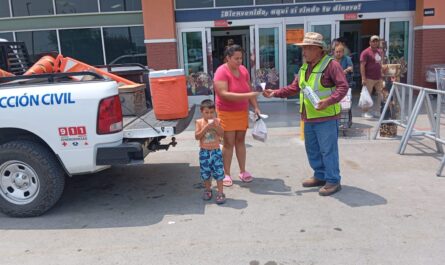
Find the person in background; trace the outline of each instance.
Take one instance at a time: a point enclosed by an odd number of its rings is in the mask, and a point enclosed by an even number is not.
[[[338,39],[337,37],[338,46],[339,44],[343,45],[344,49],[344,55],[347,56],[352,57],[351,52],[346,43],[346,42],[345,38],[341,37],[339,37]]]
[[[339,44],[341,43],[337,40],[339,39],[333,39],[330,45],[329,55],[333,57],[334,56],[335,48],[338,44]]]
[[[243,53],[243,49],[238,45],[227,46],[225,53],[226,63],[223,64],[216,70],[214,78],[214,86],[216,94],[216,107],[217,113],[224,131],[223,154],[225,177],[223,182],[225,186],[231,186],[233,183],[231,175],[231,165],[234,148],[240,170],[239,177],[243,182],[251,182],[253,177],[246,169],[246,153],[245,138],[248,125],[248,119],[249,103],[252,107],[258,116],[260,112],[256,97],[260,94],[257,92],[252,92],[251,84],[248,70],[242,65]]]
[[[225,47],[224,46],[224,51],[229,47],[233,45],[235,45],[234,39],[230,38],[227,40],[227,43]],[[227,58],[225,56],[223,62],[225,63],[227,62]]]
[[[340,64],[347,79],[349,86],[350,86],[352,80],[353,66],[352,59],[344,54],[345,50],[344,46],[342,44],[338,44],[335,48],[334,53],[334,59]]]
[[[377,101],[373,103],[374,109],[374,114],[369,113],[370,109],[363,109],[362,117],[369,118],[378,117],[380,114],[380,105],[382,101],[383,97],[383,92],[382,65],[383,53],[379,46],[380,38],[376,35],[372,35],[369,42],[370,46],[363,51],[360,56],[360,72],[362,80],[362,85],[367,87],[368,90],[371,96],[374,89],[376,90],[377,96]]]
[[[278,97],[282,98],[294,95],[299,94],[300,98],[300,110],[301,118],[305,123],[304,128],[305,144],[305,148],[309,163],[314,172],[313,176],[302,181],[303,187],[317,187],[322,186],[319,190],[319,195],[324,196],[329,196],[341,190],[341,179],[339,165],[338,140],[339,120],[341,111],[339,103],[347,93],[348,89],[348,85],[343,70],[338,62],[324,52],[323,35],[313,32],[307,32],[304,37],[303,42],[296,44],[303,47],[303,55],[305,62],[300,69],[299,74],[289,86],[275,90],[267,89],[262,93],[266,97]],[[308,87],[314,91],[321,100],[318,104],[314,106],[309,99],[305,97],[303,89],[308,89]]]
[[[200,141],[200,150],[199,154],[200,168],[200,174],[201,178],[204,182],[204,192],[202,196],[203,200],[210,200],[212,197],[211,181],[212,175],[217,183],[217,187],[216,204],[222,204],[226,201],[223,191],[223,187],[224,171],[222,153],[220,147],[220,140],[223,136],[224,132],[220,124],[220,120],[215,117],[215,106],[212,100],[206,99],[201,102],[200,110],[202,118],[196,120],[195,133],[195,138]]]

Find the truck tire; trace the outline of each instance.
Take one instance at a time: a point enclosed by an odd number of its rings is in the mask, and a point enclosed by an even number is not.
[[[51,208],[59,199],[63,193],[65,182],[65,173],[52,152],[46,147],[38,143],[27,140],[17,140],[0,145],[0,211],[10,216],[17,217],[28,217],[39,216]]]

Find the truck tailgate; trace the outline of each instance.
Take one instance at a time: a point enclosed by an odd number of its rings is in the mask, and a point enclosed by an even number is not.
[[[139,117],[132,116],[128,117],[124,117],[124,138],[131,139],[138,139],[155,137],[164,136],[172,136],[180,133],[184,131],[189,125],[193,118],[196,109],[196,105],[193,105],[189,110],[188,116],[186,118],[174,120],[157,120],[152,109],[146,114]]]

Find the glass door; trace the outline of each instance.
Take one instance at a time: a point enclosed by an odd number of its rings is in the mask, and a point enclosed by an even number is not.
[[[181,67],[184,69],[187,81],[187,93],[189,97],[189,104],[198,104],[205,99],[213,99],[213,84],[212,79],[209,73],[213,74],[212,69],[212,56],[211,33],[209,28],[198,28],[194,29],[183,29],[178,32],[179,39],[178,48]]]
[[[285,74],[286,78],[285,79],[285,84],[288,85],[292,83],[295,78],[298,74],[299,70],[303,63],[302,51],[301,47],[295,44],[303,42],[304,34],[304,24],[287,24],[286,27],[286,48],[285,59],[286,63]],[[294,99],[299,98],[299,94],[294,96],[287,98],[289,99]]]
[[[336,28],[338,29],[339,27],[339,22],[337,21],[328,22],[324,21],[325,22],[309,22],[308,28],[309,28],[311,32],[315,32],[319,33],[324,36],[323,37],[326,47],[330,49],[331,43],[331,41],[335,38],[337,38],[339,34],[339,29],[336,33]]]
[[[256,36],[255,32],[256,32],[255,26],[251,25],[253,26],[249,26],[250,40],[249,50],[250,52],[250,56],[249,60],[250,64],[250,72],[251,80],[254,84],[255,81],[256,67],[256,56],[257,58],[256,51],[256,40],[255,36]]]
[[[411,32],[410,27],[410,23],[412,23],[410,19],[401,19],[391,18],[386,20],[385,34],[385,38],[387,41],[387,56],[389,64],[400,64],[400,70],[394,69],[389,70],[393,72],[396,71],[400,71],[400,82],[404,83],[411,82],[411,76],[412,78],[411,70],[408,66],[413,65],[411,64],[412,58],[410,54],[412,50]]]
[[[179,36],[180,45],[179,49],[180,55],[180,63],[184,70],[187,76],[193,73],[202,72],[207,73],[208,69],[207,64],[207,56],[206,51],[207,47],[206,36],[206,31],[203,27],[202,29],[191,29],[181,30]]]
[[[301,47],[296,45],[296,43],[302,43],[304,36],[304,24],[287,24],[286,27],[286,67],[285,71],[286,77],[286,81],[285,79],[286,84],[291,84],[298,72],[303,63],[302,51]]]
[[[284,76],[284,69],[281,68],[283,55],[282,46],[282,24],[278,24],[274,25],[255,25],[255,43],[256,61],[255,59],[256,69],[255,78],[256,82],[265,82],[267,87],[270,88],[276,89],[284,85],[284,80],[280,80],[280,76]]]
[[[212,53],[213,65],[213,71],[209,71],[209,73],[214,73],[219,65],[224,63],[224,52],[229,42],[235,44],[239,45],[243,48],[244,52],[243,61],[243,65],[248,69],[250,68],[251,64],[249,60],[251,54],[250,51],[250,46],[251,40],[250,35],[250,31],[249,27],[232,27],[229,29],[225,29],[213,28],[211,31],[211,44],[212,50],[209,52]]]

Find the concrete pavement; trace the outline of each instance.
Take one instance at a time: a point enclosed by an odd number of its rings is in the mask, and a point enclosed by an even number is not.
[[[355,110],[354,126],[340,141],[341,170],[343,190],[331,197],[321,197],[314,188],[301,188],[301,181],[312,174],[306,158],[303,142],[299,138],[297,107],[293,102],[262,103],[263,112],[268,114],[269,138],[266,143],[256,142],[248,135],[248,169],[256,178],[251,184],[242,183],[235,177],[234,185],[226,189],[227,203],[221,206],[200,200],[198,147],[191,128],[177,137],[178,146],[166,152],[162,151],[148,155],[145,165],[130,167],[117,167],[94,175],[80,176],[69,181],[62,199],[50,212],[40,218],[16,219],[0,215],[0,264],[247,264],[251,265],[296,264],[444,264],[445,226],[445,213],[443,206],[445,199],[445,178],[435,177],[440,157],[434,154],[434,144],[428,140],[411,141],[405,156],[396,154],[399,141],[395,139],[370,140],[371,133],[377,121],[361,119]],[[237,173],[235,159],[232,164],[233,176]]]

